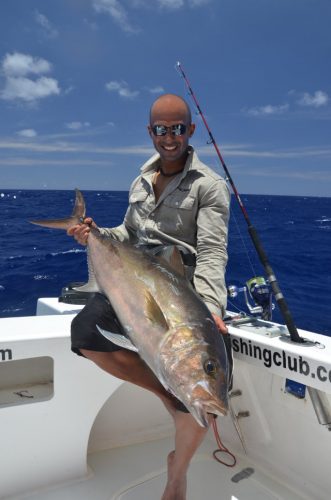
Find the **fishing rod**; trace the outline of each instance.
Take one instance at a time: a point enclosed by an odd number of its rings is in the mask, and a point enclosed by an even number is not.
[[[304,339],[300,337],[290,311],[278,283],[274,272],[269,262],[268,257],[263,247],[256,229],[251,222],[246,209],[242,201],[232,178],[209,126],[199,104],[186,75],[183,70],[181,63],[177,61],[176,69],[183,78],[188,89],[188,91],[194,102],[199,115],[200,115],[209,135],[210,139],[208,143],[213,145],[226,175],[226,179],[230,184],[248,227],[248,231],[266,274],[276,301],[278,305],[290,335],[291,341],[298,343],[305,343]]]

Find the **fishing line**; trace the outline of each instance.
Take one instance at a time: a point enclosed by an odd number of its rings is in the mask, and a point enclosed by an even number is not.
[[[248,249],[246,245],[244,237],[241,231],[240,226],[237,219],[236,215],[232,210],[232,216],[235,222],[237,231],[241,240],[242,244],[244,249],[251,269],[254,276],[257,276],[257,274],[252,261],[250,257]]]
[[[231,308],[235,310],[237,310],[237,312],[244,315],[245,316],[246,316],[246,312],[242,309],[240,308],[235,304],[228,298],[227,301],[228,304],[230,304]]]
[[[275,274],[270,264],[266,253],[263,247],[256,229],[252,224],[232,178],[211,131],[190,84],[184,72],[180,62],[177,62],[176,69],[180,75],[184,80],[189,93],[206,128],[210,139],[208,142],[213,145],[226,175],[226,179],[231,186],[234,194],[248,227],[248,231],[261,263],[263,267],[283,318],[289,332],[291,341],[297,343],[303,343],[306,341],[300,337],[293,319],[287,304],[278,284]]]
[[[226,448],[222,442],[217,428],[216,418],[213,418],[212,423],[212,425],[216,441],[219,448],[215,450],[214,449],[213,455],[214,459],[218,461],[220,463],[228,467],[233,467],[235,466],[237,461],[235,455]],[[223,453],[228,455],[233,459],[233,463],[228,463],[222,460],[217,456],[219,453]]]

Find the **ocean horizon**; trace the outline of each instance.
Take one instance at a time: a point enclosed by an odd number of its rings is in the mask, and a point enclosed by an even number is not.
[[[74,190],[50,190],[46,189],[5,189],[0,192],[1,231],[0,282],[0,317],[34,315],[38,297],[58,297],[63,286],[73,281],[84,282],[87,277],[85,248],[80,246],[63,231],[50,230],[28,224],[28,220],[38,218],[58,218],[70,215],[75,197]],[[330,240],[331,236],[331,197],[323,197],[256,194],[240,194],[241,198],[248,212],[251,222],[257,230],[296,324],[300,328],[331,336],[330,304],[331,292]],[[249,237],[247,226],[236,200],[232,194],[229,239],[229,259],[226,275],[227,285],[243,286],[253,275],[264,275],[263,270]],[[128,204],[128,191],[83,190],[88,213],[100,227],[114,227],[122,222]],[[242,298],[228,300],[228,309],[235,310],[245,309]],[[276,305],[272,320],[284,323]]]

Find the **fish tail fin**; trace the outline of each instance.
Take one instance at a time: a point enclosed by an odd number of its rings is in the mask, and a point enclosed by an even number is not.
[[[33,224],[54,229],[62,229],[67,230],[71,227],[82,222],[85,217],[86,210],[85,209],[85,203],[84,198],[81,192],[77,189],[75,189],[76,195],[75,203],[71,217],[60,219],[50,219],[32,220],[28,221]]]

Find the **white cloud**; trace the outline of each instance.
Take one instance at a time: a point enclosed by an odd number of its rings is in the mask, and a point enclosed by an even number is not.
[[[331,149],[329,146],[325,147],[305,147],[297,149],[281,150],[277,149],[267,150],[260,150],[252,149],[252,146],[248,145],[234,144],[232,145],[224,145],[222,148],[224,154],[228,157],[258,158],[283,159],[290,159],[319,158],[331,159]],[[201,155],[210,156],[215,157],[215,152],[213,147],[203,145],[198,148]]]
[[[272,168],[272,169],[265,168],[257,169],[249,169],[249,175],[252,176],[276,178],[299,179],[303,180],[326,181],[331,181],[331,174],[329,171],[319,170],[319,171],[315,169],[304,172],[304,171],[292,170],[289,167],[282,171],[278,168],[276,169]],[[247,173],[247,167],[242,171],[243,174]]]
[[[35,11],[35,20],[36,22],[42,29],[43,34],[48,38],[55,38],[58,36],[58,32],[52,25],[46,16],[38,11]]]
[[[98,31],[99,28],[96,22],[90,21],[90,20],[85,18],[84,21],[84,22],[86,25],[87,26],[93,31]]]
[[[12,157],[8,158],[0,158],[0,165],[7,166],[40,166],[44,167],[49,166],[77,166],[79,167],[84,165],[91,166],[102,166],[109,167],[111,163],[108,157],[106,160],[88,159],[81,158],[75,159],[71,159],[67,158],[63,159],[53,159],[46,156],[41,158]]]
[[[50,63],[44,59],[36,57],[31,57],[33,56],[16,52],[12,54],[6,54],[2,65],[2,69],[6,77],[14,77],[25,76],[31,73],[34,74],[42,74],[50,72],[52,67]]]
[[[128,18],[128,14],[124,8],[120,3],[119,0],[92,0],[92,4],[94,9],[97,13],[106,13],[111,16],[116,23],[125,31],[129,33],[136,33],[137,29],[132,26]]]
[[[188,0],[189,5],[193,7],[199,7],[208,3],[210,3],[210,0]]]
[[[146,89],[152,94],[155,94],[164,93],[164,88],[161,86],[157,86],[155,87]]]
[[[70,94],[74,89],[75,91],[75,87],[71,85],[68,88],[64,89],[63,93],[66,95]]]
[[[129,86],[128,86],[127,82],[123,81],[109,81],[105,86],[108,91],[113,92],[117,92],[121,97],[125,98],[132,99],[138,96],[140,92],[138,90],[134,91],[130,90]]]
[[[21,137],[29,138],[33,138],[37,136],[37,132],[33,129],[24,129],[17,132],[17,134]]]
[[[157,0],[158,5],[162,8],[168,8],[166,9],[176,10],[184,6],[184,0]]]
[[[251,108],[247,110],[242,110],[252,116],[260,116],[277,115],[285,113],[289,109],[289,105],[287,103],[285,104],[276,106],[272,105],[267,105],[259,107]]]
[[[210,2],[212,0],[154,0],[154,2],[149,1],[149,2],[145,1],[144,3],[145,7],[150,6],[151,6],[152,3],[156,3],[159,8],[163,9],[176,10],[180,9],[184,7],[188,7],[192,8],[199,7],[206,4]]]
[[[329,99],[329,98],[328,94],[320,90],[318,90],[312,95],[308,93],[304,93],[298,103],[299,104],[303,106],[315,107],[317,108],[323,106],[324,106],[328,103]]]
[[[90,127],[90,122],[86,122],[74,121],[73,122],[67,123],[65,124],[66,128],[70,129],[71,130],[78,130],[83,128]]]
[[[47,60],[29,55],[16,52],[12,54],[6,54],[2,64],[2,70],[5,77],[5,86],[0,92],[0,97],[5,100],[14,100],[19,99],[31,103],[48,96],[53,95],[57,95],[61,92],[56,79],[43,76],[40,76],[51,71],[52,66]],[[35,79],[31,78],[36,75]]]
[[[16,154],[21,153],[68,153],[77,154],[77,153],[94,155],[96,154],[139,155],[148,156],[156,152],[151,144],[132,145],[128,145],[120,147],[102,146],[85,140],[80,142],[72,141],[72,134],[68,132],[66,135],[56,135],[62,140],[53,140],[53,135],[40,137],[35,141],[26,141],[0,138],[0,151],[13,150]],[[230,158],[252,158],[285,160],[292,160],[317,158],[329,161],[331,158],[331,146],[325,146],[296,148],[284,150],[282,149],[260,150],[255,148],[254,145],[237,143],[239,144],[224,144],[222,147],[223,154]],[[214,148],[209,145],[201,145],[197,147],[201,155],[215,158],[215,153]]]
[[[56,80],[52,78],[41,77],[36,80],[32,80],[24,77],[20,77],[16,78],[7,78],[5,87],[1,93],[2,100],[11,100],[20,99],[30,103],[51,95],[57,95],[60,93],[60,89]]]
[[[138,33],[142,31],[138,28],[133,26],[129,19],[129,10],[134,9],[151,9],[154,11],[156,9],[162,12],[165,10],[174,11],[184,8],[195,8],[200,7],[210,2],[212,0],[127,0],[128,8],[123,7],[123,1],[119,0],[92,0],[93,9],[98,13],[106,13],[120,26],[122,30],[128,33]]]
[[[41,142],[40,140],[37,142],[33,142],[8,140],[0,138],[0,150],[13,150],[17,153],[21,152],[42,153],[75,153],[91,154],[93,155],[98,154],[105,155],[103,154],[136,155],[149,156],[156,152],[151,145],[144,145],[116,147],[105,147],[92,144],[85,142],[86,141],[80,143],[71,141],[57,141]]]

